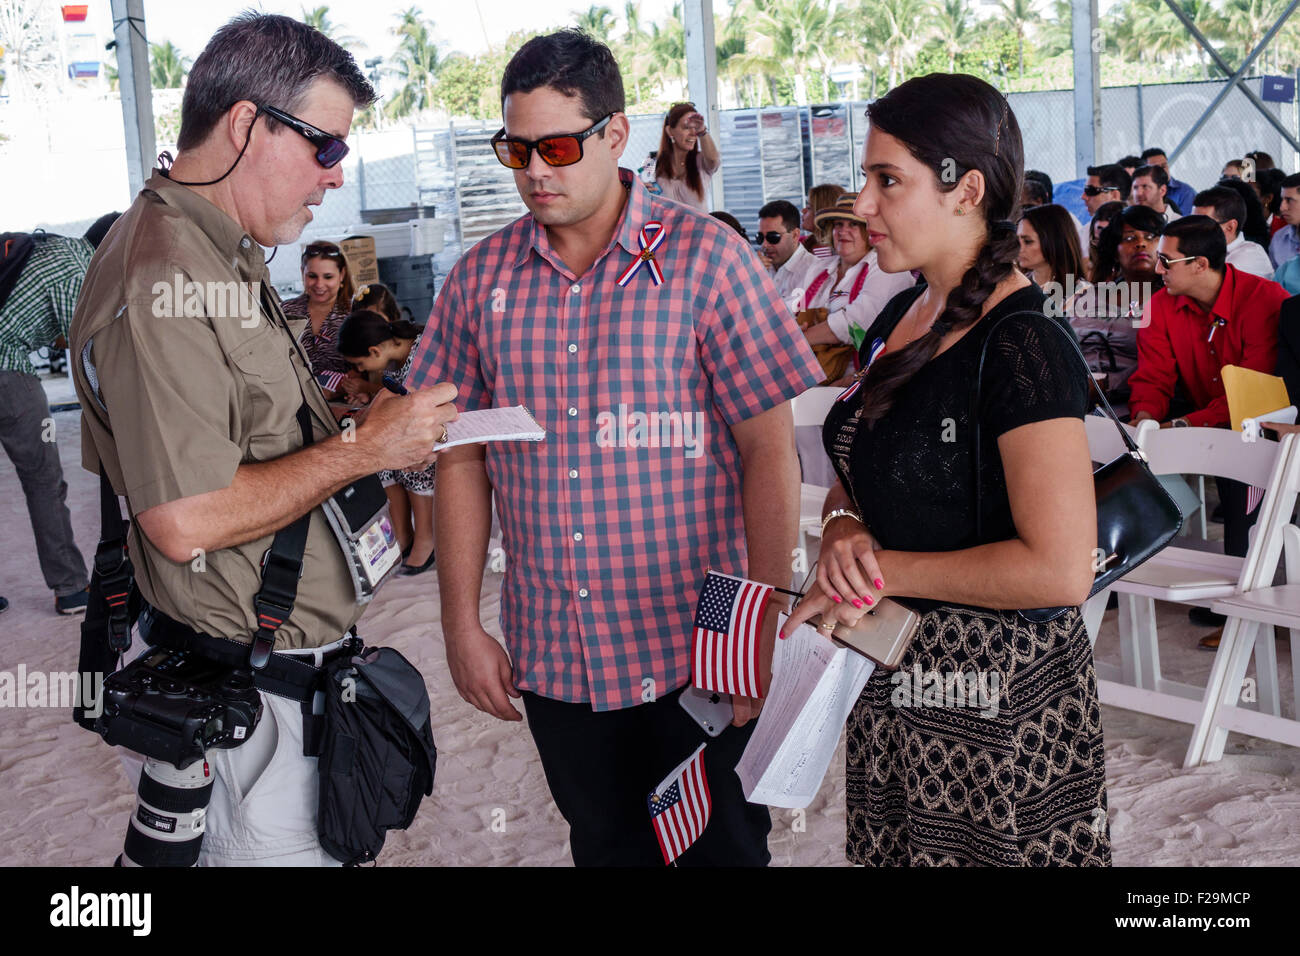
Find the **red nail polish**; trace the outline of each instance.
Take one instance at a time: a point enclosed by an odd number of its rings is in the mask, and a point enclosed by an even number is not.
[[[883,589],[884,584],[883,583],[883,579],[877,578],[873,583],[877,589]]]
[[[836,594],[832,594],[831,599],[836,603],[842,603],[842,598]]]
[[[875,603],[873,599],[869,596],[865,598],[865,600],[867,605],[871,605]]]
[[[861,600],[857,598],[854,598],[851,603],[852,603],[854,607],[859,609],[864,606]]]

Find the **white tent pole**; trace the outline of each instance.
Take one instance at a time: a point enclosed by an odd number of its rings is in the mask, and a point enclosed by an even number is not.
[[[720,131],[718,123],[717,68],[712,0],[685,0],[685,40],[687,60],[687,78],[688,94],[703,116],[715,143],[720,143]],[[715,198],[722,196],[722,179],[725,167],[713,177],[707,198],[709,210],[720,208]]]
[[[143,0],[111,0],[118,66],[119,86],[124,125],[129,186],[132,199],[141,190],[153,167],[156,147],[152,106],[148,45],[146,39]]]

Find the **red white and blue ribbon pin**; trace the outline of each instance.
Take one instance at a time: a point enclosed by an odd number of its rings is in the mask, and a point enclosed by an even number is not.
[[[622,274],[617,281],[618,287],[625,287],[644,264],[648,268],[653,283],[657,286],[663,283],[664,277],[660,267],[654,256],[655,251],[661,246],[666,236],[666,230],[663,224],[657,221],[649,221],[640,231],[638,239],[641,250],[637,257]]]
[[[886,346],[883,338],[877,337],[873,342],[867,358],[866,367],[863,372],[870,368],[876,359],[886,351]],[[841,402],[848,401],[860,388],[865,374],[858,376],[855,380],[841,395],[837,400]]]

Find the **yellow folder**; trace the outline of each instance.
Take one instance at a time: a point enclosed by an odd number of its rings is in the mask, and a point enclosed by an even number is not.
[[[1221,376],[1229,406],[1232,430],[1242,431],[1242,419],[1255,417],[1285,408],[1292,403],[1282,378],[1237,366],[1227,365],[1222,368]]]

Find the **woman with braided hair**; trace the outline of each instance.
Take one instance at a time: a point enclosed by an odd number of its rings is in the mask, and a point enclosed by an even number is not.
[[[867,180],[856,202],[884,271],[920,270],[923,283],[894,297],[871,326],[861,352],[864,372],[840,397],[827,418],[823,438],[839,479],[827,497],[817,581],[782,631],[821,615],[821,627],[854,623],[882,598],[895,598],[921,615],[920,629],[896,672],[875,671],[850,716],[847,731],[847,856],[852,862],[874,865],[1108,865],[1110,853],[1100,712],[1091,649],[1078,609],[1092,586],[1096,512],[1086,434],[1087,374],[1060,324],[1044,315],[1044,295],[1020,273],[1014,217],[1023,185],[1023,148],[1018,124],[1004,97],[985,82],[967,75],[933,74],[909,80],[872,104],[862,166]],[[1053,620],[1023,615],[1019,610],[1062,606]]]

